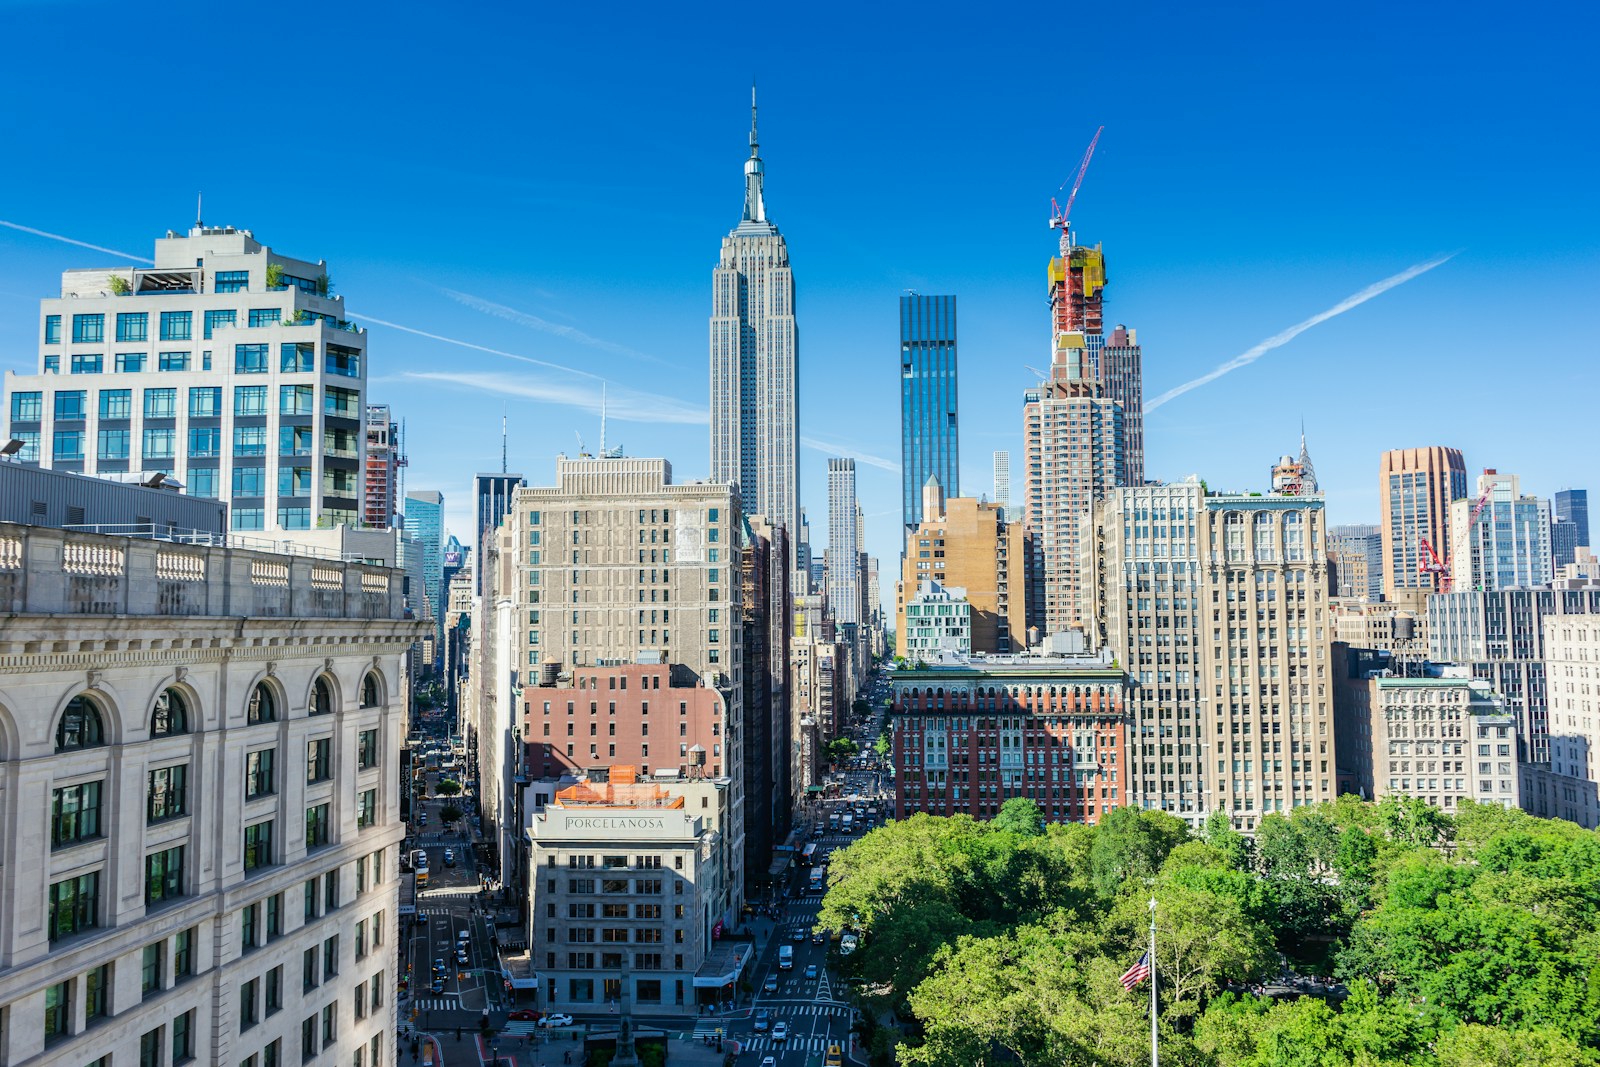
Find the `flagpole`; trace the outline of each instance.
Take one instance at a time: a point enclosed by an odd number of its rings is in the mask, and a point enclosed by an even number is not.
[[[1151,1067],[1159,1067],[1158,1038],[1158,1013],[1156,947],[1155,943],[1156,925],[1156,900],[1153,896],[1149,902],[1150,918],[1149,965],[1150,979]]]

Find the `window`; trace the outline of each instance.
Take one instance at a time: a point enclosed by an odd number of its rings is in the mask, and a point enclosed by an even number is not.
[[[240,1031],[244,1032],[259,1023],[260,979],[250,979],[240,984],[240,1007],[239,1011]]]
[[[194,417],[219,417],[222,413],[222,391],[220,387],[195,387],[189,389],[189,416]]]
[[[176,413],[176,400],[177,390],[173,388],[151,388],[143,390],[143,399],[144,417],[149,418],[174,418]]]
[[[278,893],[266,899],[267,919],[267,938],[269,942],[275,940],[283,935],[284,894]]]
[[[321,1039],[324,1047],[335,1042],[337,1035],[336,1029],[337,1013],[337,1004],[329,1004],[322,1009],[322,1016]]]
[[[64,712],[56,734],[56,751],[61,752],[100,746],[105,743],[102,719],[97,707],[90,699],[79,695],[71,701]]]
[[[46,988],[44,1031],[47,1045],[51,1040],[69,1035],[71,1024],[71,1007],[70,996],[72,981],[70,980]]]
[[[52,942],[98,926],[98,899],[100,872],[96,871],[51,884],[48,902],[48,916],[49,938]]]
[[[238,271],[227,271],[217,272],[214,276],[213,291],[220,294],[245,291],[248,286],[249,271],[245,270]]]
[[[310,508],[306,506],[280,506],[278,510],[278,522],[281,528],[288,530],[310,529]]]
[[[17,392],[12,394],[11,417],[13,421],[39,421],[42,417],[42,393],[37,391],[30,392]]]
[[[22,443],[17,453],[18,462],[38,462],[40,435],[39,431],[25,431],[13,429],[10,436]]]
[[[103,369],[103,357],[98,354],[75,354],[71,356],[70,373],[76,374],[85,373],[100,374]]]
[[[290,415],[310,415],[315,413],[315,387],[311,385],[283,385],[279,387],[280,397],[280,413]]]
[[[325,366],[327,373],[340,376],[359,377],[361,372],[360,366],[361,352],[357,349],[329,343],[327,347]]]
[[[219,479],[217,469],[190,466],[189,471],[189,496],[196,497],[216,498],[218,494]]]
[[[104,389],[99,391],[99,417],[103,420],[117,420],[131,418],[131,389]]]
[[[235,373],[246,374],[266,373],[268,369],[268,344],[235,344]]]
[[[339,871],[336,869],[323,874],[323,899],[325,912],[336,910],[339,906]]]
[[[144,342],[148,340],[148,314],[143,312],[118,313],[116,317],[116,341],[121,342]]]
[[[315,1013],[302,1021],[301,1048],[303,1061],[308,1061],[314,1058],[317,1052],[316,1039],[316,1017]]]
[[[271,327],[278,324],[281,320],[281,312],[276,308],[251,308],[248,313],[248,327],[253,328]]]
[[[139,1067],[162,1067],[162,1029],[158,1027],[141,1035]]]
[[[330,714],[334,709],[334,695],[332,685],[326,676],[318,676],[314,681],[310,706],[308,710],[309,714],[316,715]]]
[[[146,353],[140,352],[125,352],[115,354],[115,370],[120,373],[143,373],[146,360]]]
[[[52,848],[101,837],[101,804],[103,781],[95,781],[53,789],[52,798]]]
[[[151,737],[164,737],[185,734],[189,732],[187,703],[181,692],[173,688],[167,688],[157,699],[152,717],[151,730]]]
[[[267,411],[267,386],[236,386],[234,391],[235,395],[234,414],[238,416],[265,415]]]
[[[192,1010],[175,1018],[172,1023],[171,1062],[175,1067],[194,1058],[193,1045],[193,1027],[194,1013]]]
[[[360,395],[357,391],[328,387],[324,397],[324,410],[326,414],[353,418],[360,417]]]
[[[357,825],[358,829],[364,829],[375,825],[376,807],[376,789],[361,791],[358,796],[358,810]]]
[[[258,684],[252,692],[247,710],[247,723],[252,724],[272,722],[277,720],[274,695],[264,682]]]
[[[339,936],[335,934],[324,941],[322,955],[322,972],[324,980],[336,976],[339,972]]]
[[[309,784],[331,779],[331,738],[320,738],[307,741],[307,757],[306,780]]]
[[[191,929],[182,931],[175,935],[173,945],[174,975],[175,980],[190,976],[194,973],[193,965],[194,961],[195,931]]]
[[[240,918],[241,952],[248,952],[260,945],[260,903],[254,903],[243,907],[240,911]]]
[[[273,865],[272,841],[274,820],[267,820],[262,822],[246,826],[244,830],[244,867],[247,872]]]
[[[176,432],[171,426],[162,428],[146,428],[143,432],[143,455],[145,460],[158,459],[170,459],[174,457]]]
[[[378,753],[378,733],[376,729],[361,731],[358,736],[358,770],[370,769],[377,765]]]
[[[187,765],[181,764],[176,766],[154,769],[148,772],[147,805],[147,823],[153,823],[187,815],[186,789]]]
[[[329,804],[321,804],[306,809],[306,846],[308,850],[325,846],[330,842]]]
[[[283,967],[280,965],[269,970],[265,977],[264,995],[265,1013],[269,1017],[283,1008]]]
[[[130,437],[131,433],[127,428],[121,429],[100,429],[97,433],[97,455],[100,460],[125,460],[129,458]]]
[[[275,749],[270,748],[247,753],[245,770],[246,784],[246,801],[275,793],[275,778],[274,773]]]
[[[209,310],[204,313],[203,328],[203,339],[212,339],[214,330],[221,327],[231,327],[236,325],[236,311],[229,309],[224,310]]]
[[[58,374],[60,367],[60,356],[57,354],[44,355],[43,362],[43,373],[48,374]]]
[[[317,964],[318,960],[318,949],[314,947],[303,951],[302,962],[303,991],[308,992],[316,988],[319,983]]]
[[[187,311],[160,312],[160,341],[186,341],[192,339],[192,313]]]
[[[280,430],[280,456],[312,456],[314,440],[312,428],[301,426],[283,426]]]
[[[55,419],[59,421],[70,421],[86,419],[87,392],[83,390],[63,390],[55,393],[54,410]]]
[[[104,339],[104,314],[74,314],[72,318],[73,324],[73,343],[77,344],[86,343],[101,343]]]
[[[61,325],[62,321],[60,315],[48,315],[45,320],[44,337],[44,344],[51,345],[59,344],[61,340]]]
[[[158,354],[158,371],[163,372],[178,372],[187,371],[190,366],[190,353],[186,351],[163,351]]]
[[[147,906],[183,896],[183,873],[185,846],[177,846],[146,856],[145,887],[145,902]]]
[[[141,995],[146,996],[161,989],[162,979],[164,942],[156,942],[143,948],[141,963]]]
[[[215,458],[220,456],[222,433],[220,427],[191,427],[189,431],[188,448],[188,458]]]
[[[244,531],[249,530],[258,531],[264,529],[264,518],[265,512],[262,507],[235,506],[232,510],[232,529],[236,531]]]

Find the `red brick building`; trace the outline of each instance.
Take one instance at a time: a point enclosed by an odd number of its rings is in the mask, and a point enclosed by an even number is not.
[[[535,778],[581,775],[617,764],[634,765],[646,779],[654,770],[669,769],[688,777],[722,777],[729,731],[724,700],[715,689],[705,687],[691,669],[663,664],[637,664],[614,667],[573,667],[569,687],[528,687],[523,690],[524,712],[525,775]]]
[[[892,673],[893,704],[889,715],[895,778],[897,816],[919,812],[992,818],[1008,798],[1032,797],[1049,822],[1096,822],[1103,813],[1131,802],[1126,751],[1125,674],[1104,657],[991,656],[936,664]]]

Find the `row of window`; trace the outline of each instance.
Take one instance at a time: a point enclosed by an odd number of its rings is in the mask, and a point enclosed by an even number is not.
[[[278,414],[295,415],[316,414],[316,385],[279,385]],[[176,387],[144,388],[142,399],[143,416],[147,419],[172,419],[178,415],[178,391]],[[53,412],[56,422],[85,421],[89,410],[87,390],[59,390],[53,393]],[[188,390],[188,413],[191,418],[214,418],[223,415],[222,387],[193,387]],[[102,420],[130,419],[133,411],[132,389],[98,389],[98,414]],[[235,386],[234,391],[234,416],[268,415],[268,386]],[[36,422],[42,419],[43,392],[25,391],[12,394],[11,415],[13,422]],[[359,408],[359,392],[329,386],[324,393],[323,413],[338,416],[352,416]]]

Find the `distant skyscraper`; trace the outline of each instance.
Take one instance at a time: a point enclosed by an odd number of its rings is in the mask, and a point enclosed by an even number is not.
[[[487,565],[488,553],[484,550],[487,540],[486,533],[497,529],[511,506],[513,496],[517,488],[526,485],[526,480],[519,474],[478,473],[474,479],[475,519],[475,592],[480,596],[484,589],[482,570]]]
[[[1383,592],[1383,542],[1379,527],[1374,524],[1351,524],[1331,527],[1328,532],[1328,554],[1335,581],[1334,596],[1347,599],[1364,599],[1375,602],[1381,599]]]
[[[902,512],[904,525],[913,529],[921,520],[922,489],[930,475],[936,475],[949,496],[959,496],[956,297],[912,295],[900,297],[900,353],[902,445]]]
[[[1010,476],[1010,460],[1009,451],[994,451],[993,456],[993,502],[1002,510],[1002,520],[1009,519],[1011,481]]]
[[[367,527],[386,528],[394,526],[399,509],[398,494],[400,482],[400,468],[406,465],[399,423],[394,419],[389,405],[368,405],[366,409],[366,452],[363,506],[363,522]]]
[[[1471,517],[1476,505],[1474,499],[1453,500],[1450,509],[1452,587],[1464,590],[1495,590],[1546,585],[1553,577],[1551,542],[1551,510],[1549,500],[1520,494],[1520,477],[1489,469],[1477,481],[1477,495],[1489,495],[1475,522]]]
[[[829,524],[828,566],[826,572],[828,604],[835,622],[841,624],[859,623],[861,601],[855,460],[847,458],[829,458],[828,465]]]
[[[421,550],[421,565],[424,588],[423,592],[430,605],[440,647],[442,647],[443,597],[443,498],[440,492],[429,490],[407,492],[404,503],[406,535],[417,542]]]
[[[1577,546],[1593,547],[1590,536],[1587,506],[1587,491],[1583,489],[1565,489],[1556,491],[1553,502],[1555,518],[1572,523],[1576,526]],[[1561,562],[1571,563],[1571,558]]]
[[[722,240],[720,260],[713,276],[713,309],[710,323],[711,481],[737,485],[744,515],[759,515],[791,532],[799,527],[796,362],[797,347],[793,279],[786,243],[775,225],[766,219],[763,195],[764,169],[758,148],[753,90],[750,156],[744,165],[745,193],[742,221]]]
[[[805,509],[800,508],[798,534],[794,548],[797,585],[791,589],[792,595],[803,596],[811,591],[810,578],[813,559],[809,533],[809,524]]]
[[[1437,590],[1436,577],[1418,570],[1424,556],[1419,544],[1425,539],[1439,557],[1448,564],[1449,504],[1467,495],[1467,478],[1461,450],[1433,445],[1425,448],[1392,450],[1383,453],[1380,463],[1380,524],[1383,541],[1384,592],[1387,599],[1394,599],[1397,590]]]
[[[1118,402],[1123,411],[1123,449],[1126,469],[1125,484],[1136,486],[1144,483],[1144,461],[1142,395],[1142,350],[1137,341],[1136,331],[1119,324],[1100,349],[1097,364],[1098,376],[1104,395]]]

